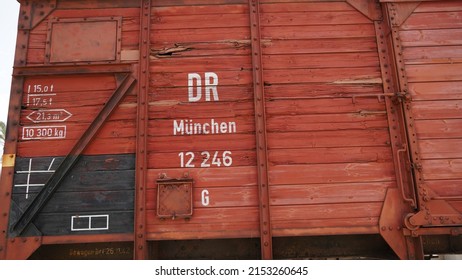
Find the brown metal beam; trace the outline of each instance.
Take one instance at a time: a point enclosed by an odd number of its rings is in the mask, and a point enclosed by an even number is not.
[[[256,139],[257,166],[259,197],[260,229],[261,245],[261,253],[263,259],[272,259],[272,233],[270,215],[268,168],[267,149],[266,123],[265,106],[265,99],[263,78],[261,40],[260,13],[259,0],[249,0],[250,12],[251,35],[252,47],[252,59],[254,98],[255,111]]]
[[[138,88],[137,115],[137,125],[136,164],[135,191],[135,201],[134,250],[134,259],[148,259],[148,251],[146,237],[146,197],[147,175],[147,139],[148,111],[149,79],[149,72],[150,36],[150,27],[151,5],[151,0],[141,0],[140,17],[140,57],[138,75],[139,79]]]

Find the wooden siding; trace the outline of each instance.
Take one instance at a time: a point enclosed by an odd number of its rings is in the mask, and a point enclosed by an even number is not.
[[[462,170],[461,166],[462,154],[461,148],[462,144],[462,93],[461,89],[462,75],[462,54],[459,50],[462,46],[462,27],[460,19],[462,12],[462,3],[458,1],[422,2],[400,28],[400,37],[402,38],[403,52],[409,84],[410,92],[412,96],[412,111],[414,115],[419,149],[421,154],[423,175],[427,185],[441,197],[458,197],[462,196],[462,189],[455,187],[462,184]],[[458,202],[452,206],[459,210],[457,206]]]

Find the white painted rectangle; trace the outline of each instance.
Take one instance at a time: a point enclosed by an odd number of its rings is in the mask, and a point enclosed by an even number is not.
[[[66,138],[67,130],[67,126],[26,126],[28,127],[23,127],[22,132],[22,140],[47,139],[64,139]]]
[[[109,215],[74,215],[76,216],[71,216],[71,231],[90,231],[105,230],[109,230]],[[101,222],[101,220],[103,220],[104,226],[99,225],[97,224]]]

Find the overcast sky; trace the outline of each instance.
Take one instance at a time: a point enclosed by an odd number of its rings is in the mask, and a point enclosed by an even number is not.
[[[7,117],[11,79],[16,39],[17,27],[17,23],[19,11],[19,3],[15,0],[2,0],[0,6],[0,120],[6,123]]]

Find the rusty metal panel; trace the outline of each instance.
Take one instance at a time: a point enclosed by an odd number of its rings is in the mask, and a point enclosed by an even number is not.
[[[86,18],[64,19],[54,19],[49,22],[46,55],[47,61],[50,63],[105,62],[117,62],[120,58],[122,19],[113,17],[109,18]]]
[[[174,220],[178,218],[190,219],[193,214],[192,192],[193,180],[185,178],[186,179],[161,179],[157,181],[157,216],[163,219],[168,218]]]

